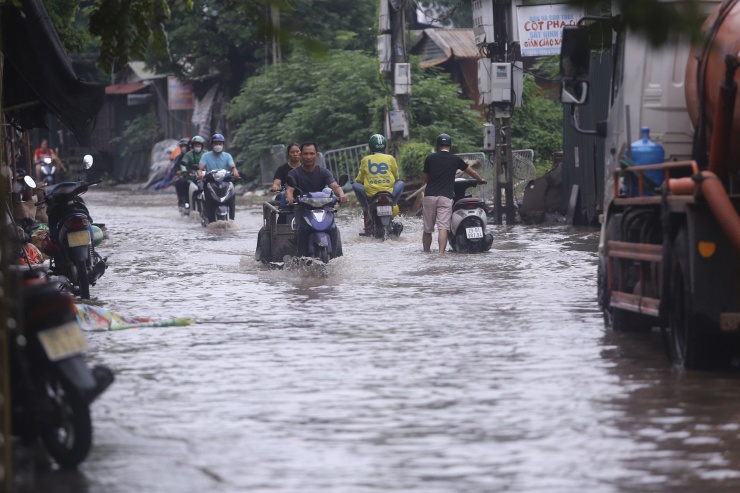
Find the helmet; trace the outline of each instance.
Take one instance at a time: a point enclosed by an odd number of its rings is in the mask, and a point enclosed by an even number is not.
[[[369,142],[369,147],[371,151],[380,152],[385,151],[387,143],[385,137],[379,134],[375,134],[370,137]]]
[[[185,145],[185,146],[189,145],[190,140],[186,137],[180,139],[178,145],[181,146]]]
[[[436,140],[436,145],[439,146],[451,146],[452,144],[452,140],[451,136],[445,133],[439,134]]]
[[[212,143],[217,141],[224,142],[225,140],[222,134],[218,134],[218,133],[212,135],[211,140]]]
[[[197,144],[201,144],[201,145],[205,144],[205,140],[202,136],[198,135],[197,135],[192,138],[191,143],[193,145]]]

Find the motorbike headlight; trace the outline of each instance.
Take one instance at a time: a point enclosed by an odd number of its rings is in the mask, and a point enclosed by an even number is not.
[[[315,208],[320,208],[331,204],[335,199],[331,197],[323,198],[319,198],[307,197],[300,199],[302,203]]]

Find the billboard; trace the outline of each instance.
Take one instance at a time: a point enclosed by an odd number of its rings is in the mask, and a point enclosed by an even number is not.
[[[566,4],[542,4],[544,5],[517,6],[518,32],[522,57],[559,55],[562,41],[562,29],[567,25],[576,25],[578,21],[583,15],[583,8]]]

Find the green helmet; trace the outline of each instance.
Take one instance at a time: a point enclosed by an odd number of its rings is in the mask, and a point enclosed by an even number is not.
[[[381,152],[385,151],[387,143],[385,137],[379,134],[375,134],[370,137],[369,142],[369,147],[371,151],[376,152]]]

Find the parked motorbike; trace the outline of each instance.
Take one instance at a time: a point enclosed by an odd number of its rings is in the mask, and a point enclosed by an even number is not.
[[[112,371],[104,366],[88,367],[83,356],[87,343],[76,319],[76,309],[73,298],[63,290],[59,282],[50,282],[41,270],[14,270],[14,284],[19,286],[17,307],[13,317],[18,323],[9,326],[9,354],[11,419],[13,435],[29,445],[40,439],[49,455],[64,469],[74,468],[86,458],[92,445],[92,426],[89,406],[115,380]]]
[[[485,203],[482,199],[473,197],[467,189],[479,185],[476,179],[456,178],[454,188],[453,208],[449,241],[452,250],[463,253],[470,253],[485,252],[490,250],[494,237],[486,232],[487,219]]]
[[[372,237],[384,240],[388,239],[392,235],[399,237],[403,229],[403,224],[393,220],[394,207],[392,203],[393,198],[391,193],[386,192],[379,192],[368,201],[368,209],[372,222],[370,233]]]
[[[213,222],[218,221],[225,221],[229,219],[233,220],[235,216],[235,191],[233,183],[234,176],[231,171],[221,169],[211,171],[205,174],[204,180],[203,201],[203,205],[201,213],[201,223],[204,227]]]
[[[294,211],[297,230],[296,242],[299,252],[304,251],[308,257],[319,258],[325,265],[332,258],[342,256],[342,247],[340,234],[334,220],[335,208],[337,198],[332,191],[328,191],[304,193],[298,188],[295,179],[288,175],[287,184],[294,188],[297,195]]]
[[[46,197],[39,203],[46,203],[49,221],[50,239],[60,252],[51,259],[51,273],[69,278],[73,288],[73,293],[85,299],[90,298],[90,288],[104,273],[107,267],[106,260],[95,251],[95,247],[103,241],[102,231],[95,225],[83,200],[80,196],[92,186],[101,182],[101,179],[90,183],[83,179],[75,182],[62,182],[47,188]],[[92,167],[93,157],[87,154],[84,158],[85,169]]]
[[[47,186],[56,183],[57,171],[56,160],[47,156],[43,161],[40,168],[41,176],[41,180],[47,184]]]

